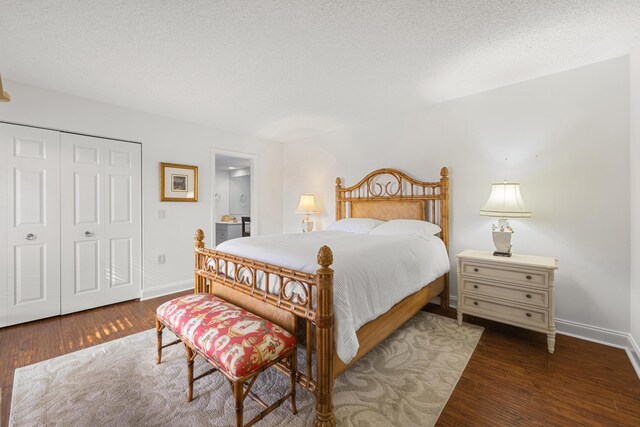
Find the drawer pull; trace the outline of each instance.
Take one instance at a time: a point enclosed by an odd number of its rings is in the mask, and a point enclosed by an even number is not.
[[[531,317],[531,313],[526,313],[527,318],[528,317]]]
[[[472,286],[476,289],[478,289],[478,285],[476,285]]]
[[[531,281],[532,277],[531,275],[527,275],[526,277],[529,281],[530,279]]]
[[[526,298],[530,298],[528,299],[532,298],[531,294],[526,294]]]
[[[480,270],[478,268],[474,268],[474,272],[478,272]]]
[[[474,301],[474,305],[476,305],[477,307],[478,303],[477,301],[476,301]]]

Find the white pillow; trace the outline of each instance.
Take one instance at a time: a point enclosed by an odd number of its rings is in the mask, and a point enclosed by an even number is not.
[[[338,221],[328,226],[327,229],[328,230],[347,232],[362,234],[368,234],[372,230],[385,222],[380,220],[369,218],[346,218]]]
[[[400,219],[398,220],[392,220],[380,225],[370,232],[371,235],[389,235],[412,236],[422,237],[429,240],[434,235],[439,233],[442,231],[440,227],[427,221],[404,219]]]

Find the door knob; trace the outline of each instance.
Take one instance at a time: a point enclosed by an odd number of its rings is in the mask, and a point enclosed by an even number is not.
[[[26,240],[35,240],[36,238],[35,234],[31,233],[29,233],[28,235],[27,233]]]
[[[85,237],[90,237],[94,234],[93,233],[89,231],[85,231],[84,234]]]

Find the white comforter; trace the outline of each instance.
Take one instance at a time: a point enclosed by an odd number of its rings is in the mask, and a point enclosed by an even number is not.
[[[233,239],[218,245],[217,250],[236,255],[311,273],[315,273],[319,267],[316,261],[317,252],[322,245],[328,245],[334,253],[334,306],[336,351],[342,362],[349,363],[357,353],[359,345],[356,332],[361,326],[383,314],[405,297],[420,289],[449,270],[449,259],[443,241],[434,236],[429,239],[409,236],[383,236],[349,233],[337,231],[320,231],[304,234],[290,234]]]

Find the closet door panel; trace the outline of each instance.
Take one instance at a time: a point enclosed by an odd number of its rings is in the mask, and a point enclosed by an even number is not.
[[[132,224],[132,176],[128,175],[115,175],[111,174],[109,177],[109,191],[110,197],[109,204],[110,208],[109,211],[110,224]]]
[[[105,196],[104,171],[104,153],[99,139],[72,134],[62,133],[61,140],[61,161],[62,173],[61,177],[62,213],[61,223],[62,237],[61,245],[62,263],[62,296],[61,307],[64,314],[96,307],[104,304],[107,273],[103,258],[105,249],[103,204],[102,200]]]
[[[99,292],[101,288],[100,266],[101,254],[99,240],[90,240],[88,241],[76,241],[74,249],[74,267],[73,276],[74,290],[73,288],[74,295],[79,295],[89,293]]]
[[[47,249],[45,244],[32,244],[26,245],[14,244],[14,269],[15,273],[14,284],[14,297],[16,306],[17,305],[46,300],[47,294],[45,287],[47,283],[45,262],[46,262],[45,250]]]
[[[101,174],[97,171],[91,171],[89,172],[74,172],[73,176],[74,184],[73,194],[74,212],[74,225],[99,226],[100,195],[102,192],[100,189],[100,178]]]
[[[139,278],[140,240],[140,145],[99,138],[62,133],[62,192],[63,202],[62,231],[63,276],[62,285],[62,313],[68,313],[135,298],[139,298],[141,282]]]
[[[111,277],[110,286],[113,287],[132,285],[133,269],[132,238],[118,238],[110,240],[111,248],[110,259]]]
[[[4,191],[6,203],[4,254],[6,261],[6,283],[4,293],[6,297],[6,324],[19,323],[60,314],[60,136],[58,132],[0,123],[0,138],[5,159]]]
[[[125,143],[114,141],[105,141],[105,147],[108,153],[109,161],[106,166],[106,175],[109,181],[108,220],[105,225],[109,241],[108,263],[110,272],[109,279],[109,290],[106,295],[108,304],[140,297],[142,278],[141,263],[141,148],[140,144]]]
[[[42,169],[38,166],[32,167],[18,166],[13,169],[14,177],[14,215],[15,226],[45,226],[45,211],[47,179],[46,173],[46,169]]]

